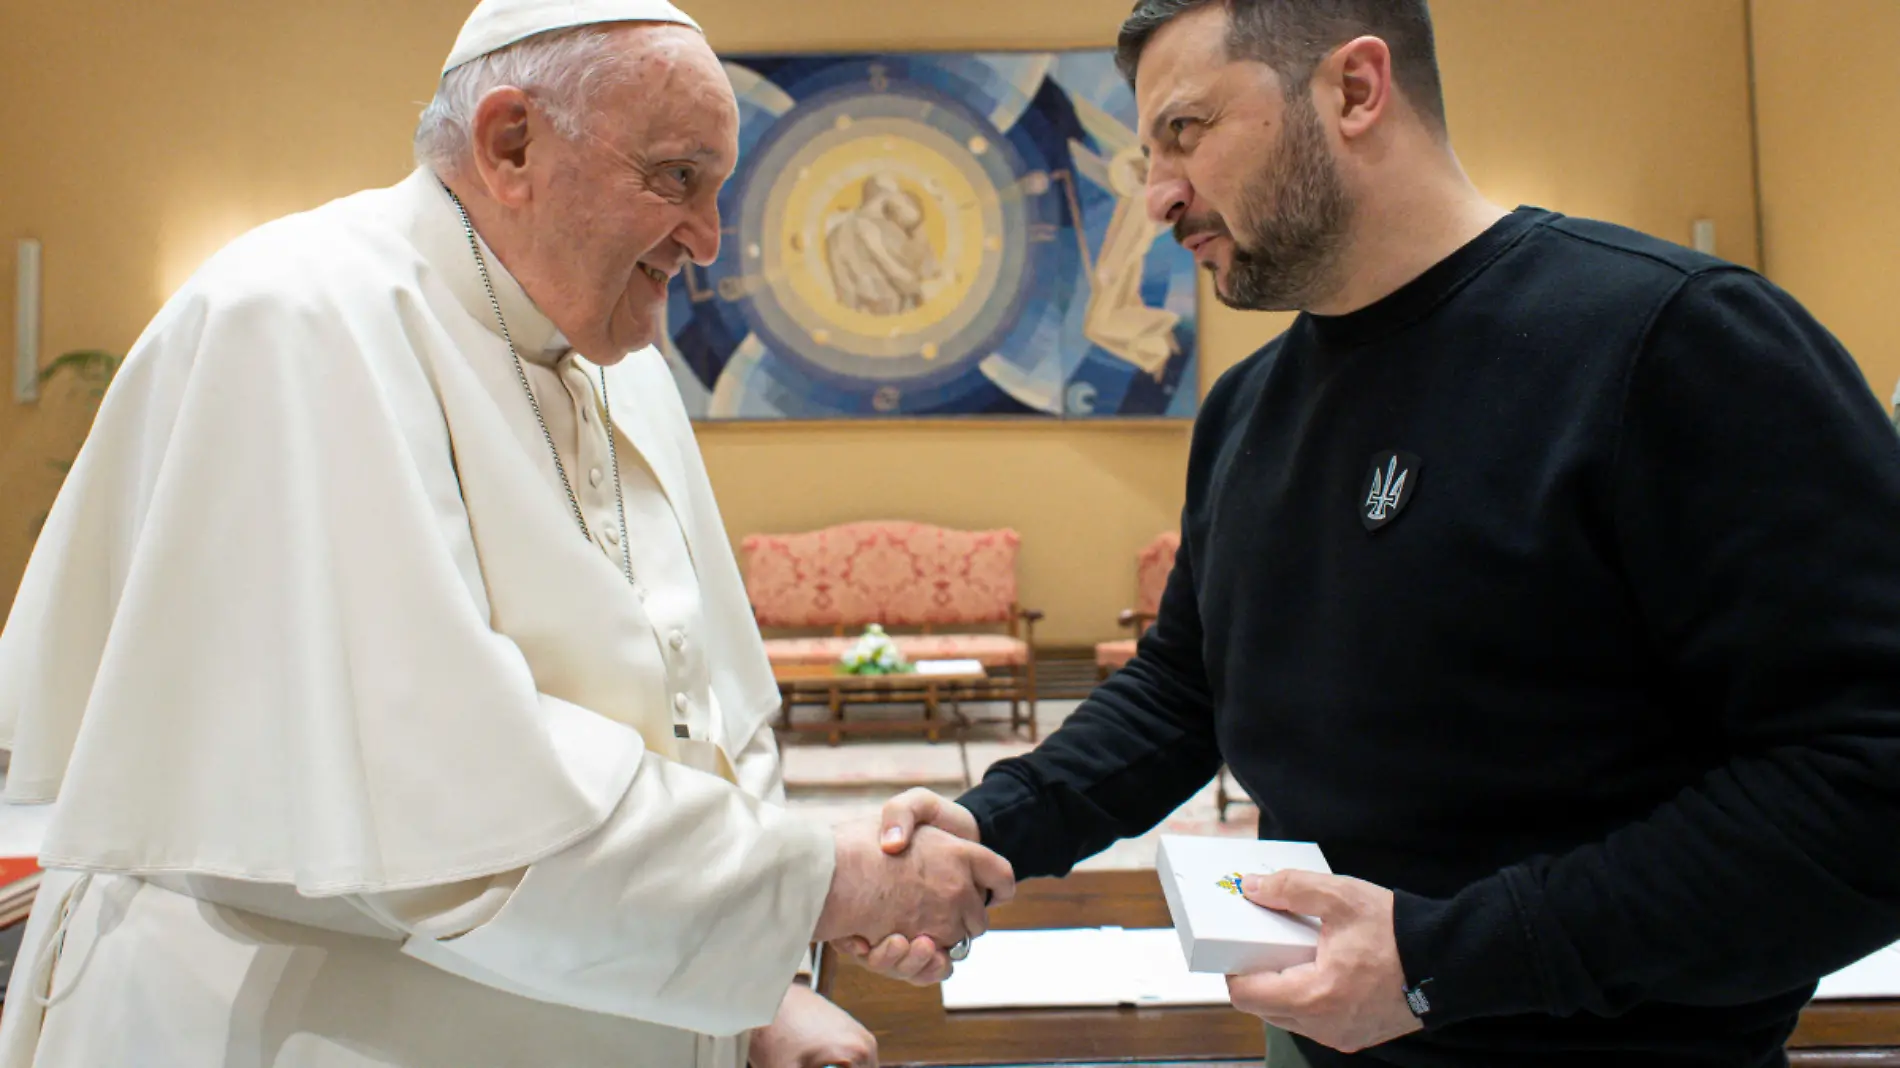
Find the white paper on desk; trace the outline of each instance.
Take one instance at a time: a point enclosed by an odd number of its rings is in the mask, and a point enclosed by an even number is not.
[[[1123,1003],[1141,1006],[1226,1006],[1232,1003],[1225,976],[1189,972],[1178,933],[1172,928],[1123,931],[1126,955],[1131,964],[1135,980],[1135,997],[1124,999]]]
[[[966,674],[982,674],[984,670],[980,661],[972,659],[957,659],[955,660],[920,660],[913,663],[916,674],[924,676]]]
[[[1866,998],[1900,998],[1900,942],[1820,980],[1815,998],[1819,1000]]]
[[[0,803],[0,857],[37,857],[53,812],[53,804],[32,805]]]
[[[54,804],[12,804],[0,802],[0,857],[38,857],[54,808]],[[5,787],[5,774],[0,772],[0,791]]]
[[[1173,929],[1082,928],[1034,931],[994,931],[974,941],[968,959],[957,964],[953,976],[941,986],[946,1010],[1187,1005],[1228,1005],[1230,1001],[1224,977],[1190,973]]]

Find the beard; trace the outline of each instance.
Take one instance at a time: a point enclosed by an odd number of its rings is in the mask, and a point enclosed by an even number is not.
[[[1175,228],[1177,240],[1210,231],[1230,236],[1234,246],[1225,279],[1216,272],[1216,294],[1224,304],[1240,310],[1299,311],[1318,301],[1337,285],[1336,272],[1352,216],[1352,203],[1332,158],[1311,101],[1296,92],[1285,112],[1285,122],[1267,161],[1243,183],[1235,217],[1249,237],[1245,239],[1219,215],[1178,221]]]

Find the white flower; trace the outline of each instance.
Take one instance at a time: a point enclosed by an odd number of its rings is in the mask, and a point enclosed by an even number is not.
[[[904,668],[904,661],[895,643],[879,624],[868,624],[862,635],[841,655],[840,661],[845,670],[856,673],[872,670],[883,672],[894,672]]]

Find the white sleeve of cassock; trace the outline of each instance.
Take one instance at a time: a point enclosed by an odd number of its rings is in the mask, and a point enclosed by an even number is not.
[[[459,976],[521,996],[712,1035],[732,1035],[771,1023],[796,970],[806,963],[809,942],[830,887],[834,861],[832,835],[718,778],[648,753],[616,810],[599,830],[571,847],[521,870],[485,879],[417,890],[360,895],[356,902],[380,920],[408,933],[405,954]]]
[[[747,793],[772,805],[785,805],[786,789],[781,757],[775,732],[768,722],[760,725],[746,746],[734,760],[734,769],[738,785]],[[798,966],[797,977],[810,980],[814,971],[814,964],[809,949]]]
[[[737,785],[748,794],[769,804],[783,806],[786,802],[786,790],[781,759],[774,729],[768,723],[760,725],[748,743],[732,761]]]

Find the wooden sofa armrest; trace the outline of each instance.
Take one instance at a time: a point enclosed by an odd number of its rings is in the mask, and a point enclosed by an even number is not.
[[[1008,631],[1011,637],[1021,639],[1033,646],[1033,636],[1035,624],[1046,616],[1041,610],[1023,608],[1013,604],[1009,620]]]
[[[1141,612],[1134,609],[1123,609],[1118,618],[1118,624],[1123,627],[1131,629],[1139,636],[1144,633],[1155,618],[1153,614]]]

